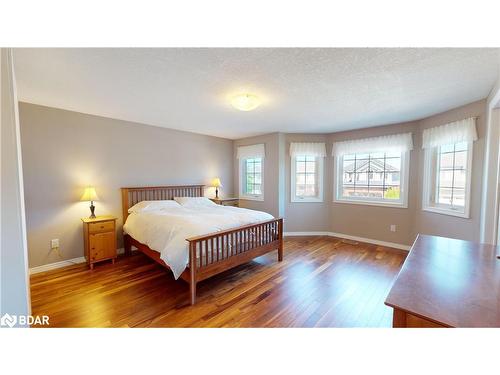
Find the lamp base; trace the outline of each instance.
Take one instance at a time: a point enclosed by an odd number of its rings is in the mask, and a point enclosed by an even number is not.
[[[91,216],[90,214],[89,218],[96,218],[94,211],[95,211],[95,205],[94,207],[93,203],[92,201],[90,206]]]
[[[218,195],[218,190],[216,187],[215,192],[215,198],[218,199],[219,198]]]

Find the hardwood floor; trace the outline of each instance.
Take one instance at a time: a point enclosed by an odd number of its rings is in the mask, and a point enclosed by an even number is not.
[[[384,300],[406,256],[405,251],[362,243],[354,244],[333,237],[285,237],[285,259],[278,264],[276,252],[265,255],[249,263],[199,283],[197,305],[189,306],[188,283],[174,280],[171,273],[138,252],[131,256],[118,258],[115,265],[104,263],[97,265],[92,272],[84,263],[31,276],[32,315],[50,315],[50,327],[392,327],[392,309],[384,305]]]

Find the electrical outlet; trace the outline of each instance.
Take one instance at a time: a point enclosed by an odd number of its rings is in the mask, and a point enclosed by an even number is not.
[[[390,231],[392,232],[396,232],[396,226],[397,225],[393,224],[391,225],[390,226]]]
[[[52,239],[51,242],[51,249],[58,249],[59,247],[59,239]]]

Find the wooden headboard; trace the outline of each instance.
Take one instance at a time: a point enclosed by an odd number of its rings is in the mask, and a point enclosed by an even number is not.
[[[123,222],[124,224],[128,216],[128,209],[137,203],[146,200],[170,200],[176,197],[202,197],[204,193],[204,185],[179,185],[175,186],[165,186],[143,187],[129,187],[121,188],[122,196],[122,202]]]

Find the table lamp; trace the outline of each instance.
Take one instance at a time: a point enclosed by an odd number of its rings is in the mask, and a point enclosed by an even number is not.
[[[212,181],[212,186],[215,187],[215,198],[218,199],[218,188],[223,186],[222,185],[221,182],[219,178],[214,178]]]
[[[83,201],[89,201],[91,202],[90,207],[91,214],[88,218],[96,218],[95,213],[94,215],[95,206],[93,205],[93,201],[95,201],[99,200],[94,187],[90,186],[88,186],[85,190],[80,200]]]

